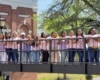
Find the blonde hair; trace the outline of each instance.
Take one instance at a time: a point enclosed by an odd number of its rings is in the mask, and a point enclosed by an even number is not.
[[[15,31],[12,33],[15,34],[18,36],[18,33]]]
[[[31,35],[27,35],[27,38],[28,36],[31,40],[32,38],[32,36]]]
[[[58,32],[57,34],[56,32],[57,36],[56,38],[59,38]]]

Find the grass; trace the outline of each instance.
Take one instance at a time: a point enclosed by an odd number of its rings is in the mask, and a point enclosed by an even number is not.
[[[38,76],[38,80],[59,80],[56,78],[60,77],[58,78],[62,78],[60,80],[63,80],[63,74],[56,74],[44,73],[39,73]],[[86,75],[76,74],[68,74],[65,76],[69,79],[67,80],[86,80]],[[98,75],[93,75],[93,78],[96,77],[100,76]]]

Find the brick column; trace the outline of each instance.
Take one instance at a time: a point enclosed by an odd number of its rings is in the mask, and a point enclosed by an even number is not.
[[[12,31],[16,31],[17,25],[18,14],[16,9],[12,9]]]
[[[33,22],[33,34],[37,34],[37,23],[34,19]],[[32,13],[36,15],[37,13],[36,12]]]

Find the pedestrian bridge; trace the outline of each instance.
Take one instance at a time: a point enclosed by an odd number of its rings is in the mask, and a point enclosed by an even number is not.
[[[96,65],[95,63],[93,64],[83,64],[75,63],[71,64],[70,62],[70,64],[68,63],[64,64],[60,63],[56,64],[52,63],[37,63],[31,64],[27,63],[29,64],[15,63],[8,63],[10,64],[6,63],[2,63],[4,64],[0,64],[0,71],[9,71],[14,72],[12,71],[17,72],[31,72],[46,73],[61,73],[76,74],[100,74],[100,65]]]
[[[54,52],[58,50],[52,50],[52,44],[53,46],[52,41],[53,40],[49,40],[49,45],[50,43],[49,48],[49,50],[48,51],[50,56],[49,57],[49,61],[47,62],[36,62],[38,63],[34,62],[30,62],[24,63],[22,61],[22,53],[26,51],[23,51],[22,48],[22,43],[23,43],[22,41],[18,41],[20,47],[18,51],[20,58],[21,59],[17,62],[12,63],[14,62],[7,62],[9,61],[5,62],[0,62],[0,71],[5,71],[9,72],[7,71],[16,72],[31,72],[46,73],[64,73],[68,74],[66,73],[71,74],[100,74],[100,66],[99,62],[95,63],[94,62],[92,63],[86,61],[86,59],[88,56],[86,54],[86,43],[85,41],[87,41],[83,38],[81,39],[84,39],[84,44],[83,47],[84,45],[83,53],[84,54],[83,57],[83,61],[81,63],[76,60],[77,61],[70,62],[66,61],[65,63],[61,62],[52,62],[51,59],[51,52],[55,51],[53,52],[56,53]],[[54,44],[56,40],[57,39],[54,39]],[[57,51],[61,51],[63,50],[59,50]],[[66,50],[69,51],[71,50]],[[11,42],[10,40],[9,42]],[[99,59],[99,56],[98,57]]]

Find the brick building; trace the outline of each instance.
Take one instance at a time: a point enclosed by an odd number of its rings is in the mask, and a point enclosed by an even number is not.
[[[35,33],[35,35],[37,31],[36,28],[36,21],[31,19],[30,17],[29,19],[29,15],[32,16],[33,14],[37,14],[37,0],[0,0],[0,18],[5,18],[6,21],[5,24],[7,28],[7,29],[11,29],[11,31],[18,31],[19,33],[22,32],[26,32],[24,33],[29,34],[29,32],[33,34]]]

